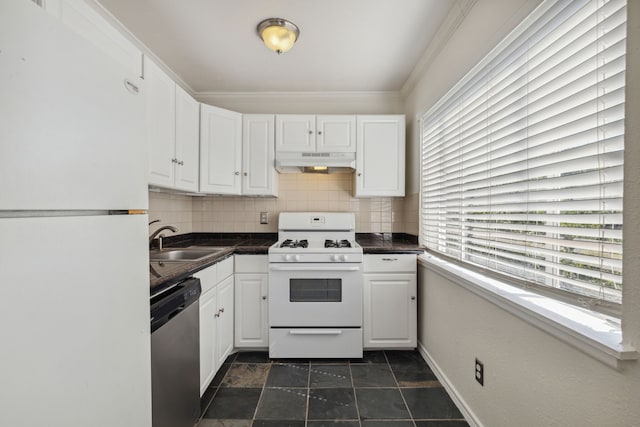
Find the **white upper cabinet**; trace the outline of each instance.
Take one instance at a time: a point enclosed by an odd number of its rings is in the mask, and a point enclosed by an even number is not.
[[[274,166],[275,142],[274,127],[275,119],[273,115],[252,114],[243,116],[242,145],[242,195],[277,196],[277,173]]]
[[[147,142],[149,150],[149,184],[167,187],[172,187],[174,183],[175,145],[175,82],[167,75],[152,61],[145,57],[144,61],[145,74],[144,78],[147,90],[146,99],[146,122]]]
[[[356,117],[348,115],[320,115],[316,117],[316,152],[356,152]]]
[[[354,152],[356,148],[356,117],[348,115],[276,115],[276,151],[283,152],[295,152],[299,153],[310,152]]]
[[[200,192],[216,194],[241,194],[242,114],[208,105],[201,104],[200,141]]]
[[[149,184],[169,188],[193,192],[198,192],[199,148],[199,103],[181,88],[151,60],[145,57],[145,81],[147,89],[146,106],[146,118],[147,140],[149,152]]]
[[[129,71],[138,77],[142,77],[142,52],[115,28],[102,16],[97,11],[93,9],[83,0],[45,0],[44,5],[45,10],[59,19],[66,25],[75,31],[98,48],[117,61],[126,66]]]
[[[316,141],[315,122],[315,115],[276,115],[276,150],[284,152],[315,152]]]
[[[185,91],[180,87],[176,85],[175,90],[175,164],[175,183],[174,188],[194,192],[198,192],[199,164],[199,103]]]
[[[355,196],[362,197],[405,196],[405,115],[372,115],[370,116],[357,116],[357,138],[356,163]]]

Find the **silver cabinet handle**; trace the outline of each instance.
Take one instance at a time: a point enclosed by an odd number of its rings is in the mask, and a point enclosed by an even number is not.
[[[284,266],[270,266],[270,271],[327,271],[331,272],[342,271],[359,271],[361,267],[356,266],[342,267],[332,267],[334,266],[326,267],[319,267],[315,266],[303,267],[290,266],[292,267]]]
[[[224,308],[222,308],[218,311],[221,313],[224,313]]]
[[[322,135],[322,131],[318,131],[318,135]]]
[[[357,173],[357,176],[361,176],[363,174],[361,173]]]
[[[313,132],[312,130],[309,130],[309,133],[310,135],[314,133]]]
[[[397,258],[382,258],[382,261],[396,261],[399,259]]]
[[[290,330],[289,333],[291,335],[341,335],[343,331],[339,330],[328,330],[313,329],[309,330]]]
[[[221,316],[219,315],[221,314],[218,313],[214,314],[215,319],[216,318],[219,318]]]
[[[182,161],[178,161],[178,165],[184,165],[184,162]]]
[[[125,87],[127,90],[135,95],[137,95],[139,92],[139,87],[128,79],[125,79],[124,82]]]
[[[262,296],[262,300],[267,300],[267,296]]]
[[[411,300],[413,301],[417,299],[416,298],[415,296],[411,296]]]
[[[240,176],[240,172],[236,171],[235,173],[234,171],[234,175],[238,176],[239,174]]]
[[[248,173],[246,172],[245,171],[243,175],[245,176],[248,176]]]
[[[173,158],[171,159],[172,163],[176,163],[179,161],[175,158]]]

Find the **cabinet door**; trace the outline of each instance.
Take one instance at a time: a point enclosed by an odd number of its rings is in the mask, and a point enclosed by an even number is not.
[[[235,279],[235,347],[240,348],[264,348],[268,347],[268,327],[267,274],[236,274]]]
[[[241,180],[240,173],[241,167],[242,117],[239,113],[203,104],[201,108],[200,159],[200,191],[205,193],[220,194],[241,194]]]
[[[316,143],[317,152],[356,152],[356,117],[348,115],[319,115],[316,119],[316,124],[317,134],[316,138],[317,144]]]
[[[176,161],[175,166],[175,183],[174,187],[181,190],[198,192],[199,164],[199,103],[180,87],[176,85],[175,90],[176,103],[175,112],[175,157]]]
[[[143,56],[141,51],[106,20],[83,0],[45,0],[44,7],[47,11],[58,18],[66,25],[115,60],[126,66],[128,70],[138,77],[142,77],[142,66]]]
[[[216,288],[217,292],[217,336],[216,349],[217,367],[220,367],[233,349],[234,337],[234,277],[232,275],[218,284]]]
[[[243,144],[242,152],[243,162],[242,195],[277,195],[277,176],[274,164],[275,146],[274,115],[243,115],[243,130],[242,134]]]
[[[218,368],[216,354],[216,335],[217,333],[216,328],[217,324],[216,320],[217,306],[216,289],[213,288],[201,295],[199,302],[199,309],[200,314],[199,318],[200,334],[200,396],[202,396],[215,375]]]
[[[149,153],[149,184],[167,187],[172,187],[174,183],[175,149],[175,82],[154,63],[145,56],[144,61],[146,89],[146,134]]]
[[[316,146],[315,115],[276,115],[276,151],[287,152],[315,152]]]
[[[405,123],[404,116],[392,115],[394,116],[357,116],[357,125],[356,175],[355,186],[355,197],[405,196]]]
[[[414,348],[417,344],[417,323],[416,274],[364,274],[364,348]]]

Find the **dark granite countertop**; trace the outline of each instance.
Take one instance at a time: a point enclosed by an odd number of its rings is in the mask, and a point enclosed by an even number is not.
[[[267,254],[268,248],[277,241],[277,233],[192,233],[183,235],[171,236],[164,239],[164,249],[183,248],[193,246],[208,246],[225,248],[206,257],[194,261],[168,262],[150,262],[150,292],[152,296],[181,281],[199,271],[217,263],[235,254]]]
[[[195,261],[167,262],[150,262],[150,291],[152,296],[181,281],[199,271],[223,260],[234,254],[252,255],[268,253],[268,248],[277,241],[277,233],[191,233],[167,237],[163,240],[165,249],[178,248],[184,248],[192,246],[204,246],[221,247],[225,249]],[[401,233],[356,233],[356,240],[363,248],[364,254],[384,254],[388,253],[407,254],[421,254],[425,251],[418,245],[417,236]]]
[[[362,246],[364,254],[385,254],[389,253],[404,254],[420,254],[424,253],[424,249],[419,246],[417,236],[404,233],[356,233],[356,242]]]

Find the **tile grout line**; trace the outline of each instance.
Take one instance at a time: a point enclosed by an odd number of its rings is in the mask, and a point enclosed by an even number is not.
[[[310,401],[310,388],[311,366],[311,362],[309,359],[307,362],[308,366],[307,385],[307,389],[306,387],[307,392],[306,407],[304,425],[306,427],[308,427],[308,420]]]
[[[356,395],[355,384],[353,380],[353,376],[351,368],[351,361],[348,362],[349,372],[354,397],[354,401],[358,423],[359,426],[362,427],[362,422],[359,409],[357,397]]]
[[[252,427],[260,405],[260,404],[263,398],[265,389],[269,374],[271,369],[272,363],[271,359],[268,359],[269,369],[263,383],[258,401],[256,405],[256,407],[254,411],[253,416],[250,420],[251,422]]]
[[[407,412],[410,416],[412,424],[413,422],[414,427],[416,427],[416,423],[412,412],[411,411],[401,390],[400,385],[398,381],[394,371],[388,359],[386,351],[384,351],[385,358],[387,361],[388,366],[390,371],[397,386],[397,389],[407,410]]]

